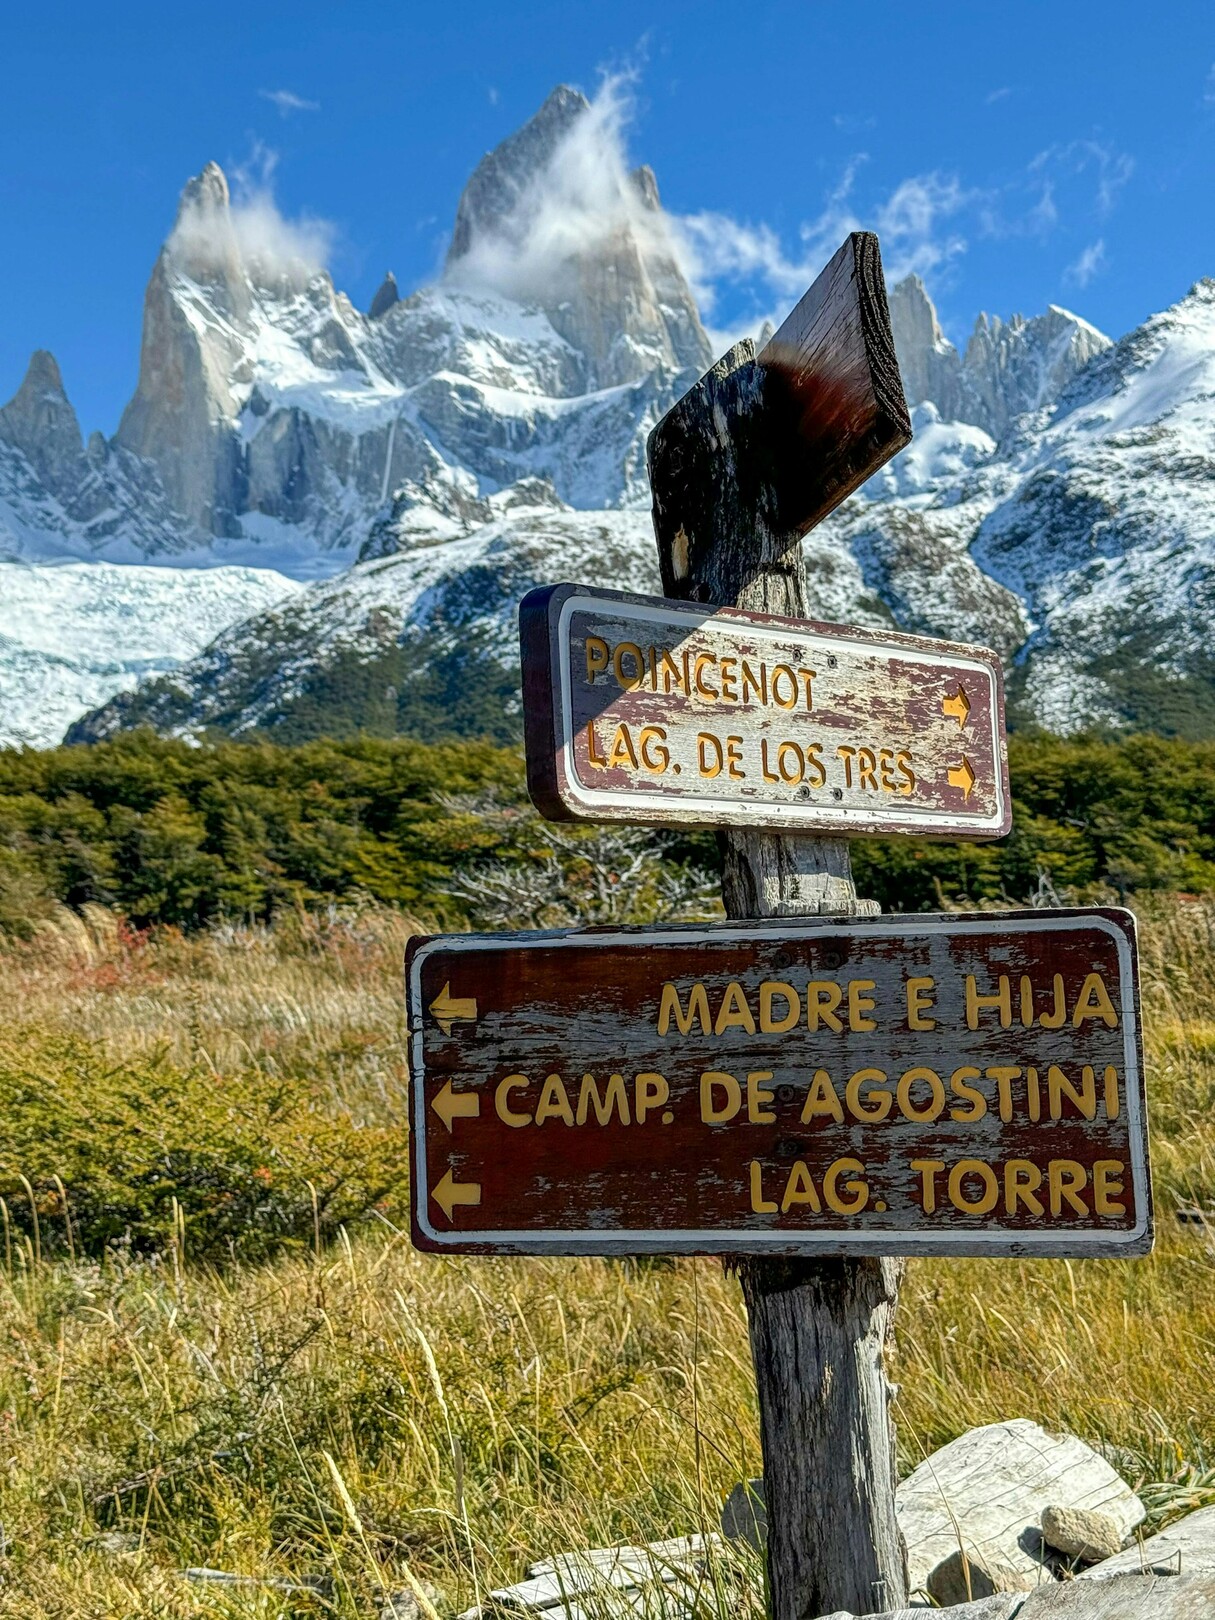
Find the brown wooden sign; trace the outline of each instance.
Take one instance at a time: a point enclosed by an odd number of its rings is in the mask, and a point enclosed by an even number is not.
[[[1136,1254],[1151,1248],[1151,1217],[1133,917],[1120,910],[806,920],[507,936],[455,936],[413,940],[407,962],[412,1043],[412,1200],[415,1243],[426,1250],[481,1253]]]
[[[976,839],[1003,836],[1011,826],[1000,663],[992,651],[894,633],[836,626],[564,584],[531,591],[522,601],[520,616],[529,789],[538,807],[551,819],[620,820],[656,825],[705,823],[841,833],[917,833]]]

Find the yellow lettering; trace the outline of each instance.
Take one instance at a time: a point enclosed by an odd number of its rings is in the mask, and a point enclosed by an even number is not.
[[[672,659],[668,650],[663,648],[660,655],[664,691],[667,695],[672,691],[673,686],[687,695],[686,662],[682,670],[678,664]]]
[[[1066,1096],[1086,1120],[1094,1120],[1096,1113],[1097,1101],[1094,1071],[1090,1065],[1082,1066],[1081,1089],[1078,1091],[1060,1067],[1051,1064],[1047,1073],[1047,1087],[1049,1114],[1051,1119],[1057,1121],[1063,1117],[1063,1100]]]
[[[750,1034],[755,1034],[755,1022],[741,985],[736,981],[731,981],[727,986],[722,998],[714,1028],[714,1034],[721,1035],[726,1029],[737,1027],[745,1029]]]
[[[726,740],[726,758],[728,775],[733,779],[740,780],[745,778],[746,772],[739,768],[742,758],[741,750],[742,746],[742,738],[738,736],[728,736]]]
[[[899,1080],[896,1095],[899,1108],[905,1118],[918,1122],[929,1122],[938,1118],[945,1106],[945,1089],[940,1077],[933,1069],[925,1067],[916,1067],[905,1072]],[[925,1107],[917,1110],[912,1104],[912,1088],[918,1081],[927,1083],[930,1090],[930,1097]]]
[[[635,1076],[635,1113],[636,1121],[639,1125],[643,1123],[647,1114],[664,1105],[669,1099],[670,1092],[668,1083],[662,1074],[651,1072],[643,1072]]]
[[[736,1116],[742,1106],[742,1089],[738,1081],[732,1074],[718,1071],[707,1071],[701,1074],[700,1087],[701,1122],[713,1124],[727,1122]],[[725,1093],[725,1102],[720,1108],[714,1105],[714,1092],[719,1089]]]
[[[693,680],[697,694],[708,701],[716,701],[719,695],[717,690],[706,685],[702,677],[702,671],[707,667],[714,665],[717,661],[714,654],[703,653],[696,656],[693,674]]]
[[[877,1026],[875,1021],[862,1015],[875,1009],[875,1000],[864,992],[875,989],[875,981],[865,979],[849,980],[848,989],[849,1027],[852,1032],[865,1032],[875,1030]]]
[[[825,1069],[819,1069],[814,1073],[800,1116],[800,1123],[809,1124],[817,1117],[829,1117],[841,1124],[845,1121],[843,1108],[829,1074]]]
[[[548,1118],[557,1117],[570,1126],[575,1125],[574,1117],[563,1082],[558,1074],[550,1074],[545,1080],[537,1107],[534,1122],[538,1126],[543,1124]]]
[[[1098,1018],[1110,1028],[1117,1028],[1118,1018],[1100,973],[1092,972],[1085,978],[1073,1015],[1073,1026],[1078,1028],[1084,1020]]]
[[[756,1213],[774,1213],[778,1210],[775,1202],[764,1199],[762,1193],[762,1170],[760,1162],[753,1160],[750,1164],[750,1183],[751,1205],[752,1211]]]
[[[790,1170],[781,1202],[781,1212],[785,1213],[794,1205],[807,1205],[816,1213],[821,1213],[821,1205],[811,1175],[804,1161],[798,1159]]]
[[[1053,978],[1053,1008],[1051,1012],[1040,1014],[1038,1020],[1041,1026],[1050,1029],[1059,1029],[1065,1022],[1067,1018],[1064,981],[1061,974],[1055,974]]]
[[[1120,1113],[1119,1088],[1117,1070],[1112,1066],[1106,1066],[1104,1072],[1104,1099],[1107,1118],[1112,1121],[1118,1118]]]
[[[836,1032],[842,1032],[843,1024],[834,1010],[839,1007],[842,997],[841,987],[833,981],[812,980],[807,983],[806,1000],[807,1026],[810,1031],[817,1031],[821,1023]]]
[[[845,1096],[848,1109],[856,1119],[884,1120],[892,1110],[893,1098],[888,1090],[876,1089],[886,1084],[888,1077],[884,1071],[874,1068],[864,1068],[855,1072],[847,1083]],[[862,1098],[860,1089],[862,1084],[874,1087]]]
[[[1120,1216],[1126,1213],[1125,1203],[1119,1201],[1124,1192],[1122,1177],[1125,1167],[1123,1161],[1107,1160],[1096,1160],[1093,1167],[1093,1188],[1095,1213],[1100,1216]]]
[[[593,1108],[599,1126],[607,1126],[615,1109],[622,1125],[630,1125],[630,1112],[623,1077],[619,1072],[609,1076],[602,1101],[595,1078],[591,1073],[583,1073],[575,1122],[580,1126],[586,1123],[590,1109]]]
[[[964,1214],[984,1215],[994,1209],[999,1197],[999,1187],[997,1178],[991,1167],[983,1161],[975,1159],[962,1159],[951,1169],[948,1180],[948,1196],[955,1208]],[[963,1183],[971,1176],[976,1176],[983,1182],[983,1191],[977,1200],[966,1200]]]
[[[998,1007],[1001,1028],[1008,1028],[1012,1021],[1011,990],[1009,978],[1005,975],[1000,975],[998,992],[993,995],[979,995],[975,976],[967,974],[965,995],[967,1027],[972,1030],[978,1029],[980,1009],[993,1006]]]
[[[720,743],[714,735],[702,732],[697,735],[698,751],[698,770],[703,777],[713,778],[720,774],[724,763],[724,754]],[[708,752],[711,747],[715,758],[711,757]]]
[[[660,1036],[666,1035],[673,1017],[680,1034],[690,1034],[695,1018],[700,1020],[701,1033],[708,1035],[713,1033],[707,996],[704,985],[698,982],[690,990],[686,1015],[683,1009],[677,987],[672,983],[663,984],[658,1018],[657,1031]]]
[[[920,1173],[922,1179],[921,1194],[921,1204],[925,1213],[930,1214],[934,1213],[937,1207],[936,1190],[936,1178],[939,1172],[945,1169],[945,1162],[940,1160],[918,1159],[910,1162],[910,1168]]]
[[[645,769],[655,774],[660,774],[665,771],[670,762],[670,750],[664,745],[667,734],[665,728],[655,725],[647,725],[640,731],[639,738],[641,762]]]
[[[588,635],[585,644],[586,673],[588,684],[593,684],[598,673],[603,672],[607,667],[609,659],[609,649],[607,643],[598,636]]]
[[[950,1108],[950,1116],[955,1122],[968,1123],[975,1122],[985,1117],[988,1111],[987,1100],[983,1093],[967,1082],[980,1079],[980,1070],[974,1067],[964,1066],[954,1071],[950,1079],[950,1088],[953,1094],[970,1105],[968,1109]]]
[[[864,1165],[855,1158],[847,1157],[834,1161],[823,1174],[823,1198],[828,1207],[834,1212],[847,1215],[861,1212],[868,1202],[869,1190],[867,1182],[863,1179]],[[838,1184],[840,1177],[849,1173],[853,1178],[846,1182],[844,1190],[851,1195],[846,1199],[841,1196]]]
[[[994,1066],[986,1070],[987,1078],[994,1080],[997,1086],[998,1110],[1001,1121],[1007,1123],[1013,1119],[1013,1111],[1011,1091],[1011,1082],[1019,1076],[1021,1071],[1018,1067]]]
[[[506,1076],[499,1084],[495,1094],[495,1109],[498,1116],[508,1127],[519,1128],[532,1123],[532,1115],[512,1111],[509,1104],[510,1092],[527,1087],[528,1078],[520,1073]]]
[[[639,764],[627,723],[619,723],[608,758],[609,769],[630,764],[635,770]]]
[[[616,646],[613,655],[613,669],[618,682],[622,689],[630,691],[635,690],[644,683],[646,670],[645,660],[640,647],[630,642],[622,642]],[[626,654],[631,659],[635,667],[633,675],[625,676],[623,665]]]
[[[909,1029],[923,1031],[935,1029],[936,1025],[935,1019],[925,1016],[926,1010],[934,1005],[935,979],[931,976],[912,976],[906,982],[907,1020]]]
[[[764,663],[760,662],[758,681],[748,661],[744,659],[741,662],[742,702],[748,702],[748,688],[757,695],[762,706],[767,704],[767,684],[766,667]]]
[[[783,710],[790,710],[797,705],[797,680],[792,668],[784,664],[779,664],[773,669],[771,677],[771,694],[774,703]],[[788,683],[788,699],[782,697],[778,687],[782,678]]]
[[[760,1021],[759,1025],[761,1033],[783,1033],[794,1027],[799,1020],[801,1007],[799,994],[792,986],[781,981],[762,981],[759,990]],[[778,995],[786,1002],[786,1009],[779,1019],[774,1015],[773,1002]]]
[[[721,696],[724,700],[731,702],[737,701],[736,675],[737,659],[730,657],[722,657],[719,662],[719,672]]]
[[[1006,1214],[1012,1216],[1016,1214],[1019,1205],[1023,1204],[1030,1214],[1040,1217],[1044,1214],[1044,1208],[1040,1200],[1035,1195],[1043,1180],[1041,1169],[1031,1162],[1023,1159],[1012,1159],[1004,1164],[1004,1205]]]
[[[1062,1206],[1065,1199],[1077,1214],[1084,1216],[1088,1214],[1087,1206],[1078,1195],[1086,1187],[1088,1179],[1084,1166],[1076,1161],[1062,1160],[1051,1160],[1048,1167],[1049,1196],[1050,1214],[1057,1218],[1062,1212]]]
[[[766,1106],[773,1101],[773,1092],[760,1084],[773,1078],[773,1071],[758,1071],[747,1074],[747,1109],[749,1123],[768,1124],[776,1122],[776,1115]]]

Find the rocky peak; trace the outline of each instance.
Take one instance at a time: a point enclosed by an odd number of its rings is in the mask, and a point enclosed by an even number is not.
[[[459,203],[444,275],[449,284],[486,289],[542,308],[559,335],[587,358],[592,388],[635,382],[659,366],[675,371],[706,368],[713,357],[685,277],[679,267],[651,169],[625,169],[611,112],[567,86],[558,86],[531,120],[480,161]]]
[[[909,404],[932,401],[943,420],[972,423],[999,439],[1017,417],[1055,401],[1074,376],[1096,355],[1110,347],[1110,340],[1084,320],[1053,304],[1044,314],[1027,319],[1016,313],[1007,322],[981,313],[962,357],[943,333],[932,301],[919,277],[909,275],[890,292],[890,308],[895,344]]]
[[[0,411],[0,439],[19,448],[43,483],[56,495],[71,490],[80,473],[84,447],[77,417],[67,397],[57,362],[47,350],[36,350],[32,356],[22,384],[11,400]]]
[[[561,84],[552,91],[535,116],[480,160],[460,198],[447,261],[449,267],[469,253],[476,237],[509,231],[513,223],[524,224],[519,206],[530,184],[549,166],[561,142],[591,107],[583,93]]]
[[[388,270],[370,305],[368,313],[370,319],[375,320],[379,319],[401,300],[395,275]]]

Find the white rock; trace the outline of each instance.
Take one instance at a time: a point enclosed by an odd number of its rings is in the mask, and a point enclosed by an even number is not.
[[[1145,1516],[1144,1506],[1110,1465],[1078,1437],[1052,1435],[1026,1418],[973,1429],[931,1456],[897,1487],[896,1499],[899,1521],[907,1543],[911,1593],[927,1591],[933,1570],[962,1547],[981,1563],[995,1563],[1040,1579],[1043,1566],[1040,1515],[1049,1504],[1060,1504],[1102,1511],[1112,1517],[1124,1541]]]
[[[1104,1513],[1052,1505],[1043,1510],[1041,1517],[1043,1539],[1049,1547],[1070,1557],[1092,1563],[1115,1556],[1122,1550],[1124,1540],[1117,1521]]]
[[[1120,1574],[1147,1571],[1163,1574],[1198,1575],[1215,1575],[1215,1505],[1195,1512],[1171,1525],[1162,1533],[1149,1538],[1083,1572],[1077,1579],[1104,1580]]]

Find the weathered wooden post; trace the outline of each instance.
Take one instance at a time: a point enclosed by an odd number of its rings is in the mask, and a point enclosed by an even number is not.
[[[648,441],[653,510],[665,595],[804,619],[812,615],[800,537],[910,439],[911,430],[897,365],[876,236],[854,233],[759,355],[749,340],[737,344],[656,427]],[[884,1355],[897,1299],[902,1262],[884,1258],[743,1258],[737,1262],[747,1307],[758,1389],[766,1498],[772,1620],[804,1620],[842,1608],[862,1615],[907,1601],[906,1558],[895,1514],[895,1441]],[[724,830],[723,901],[730,918],[872,913],[877,907],[857,898],[846,840],[731,828]]]
[[[1011,825],[999,658],[984,649],[810,620],[799,538],[909,438],[874,237],[851,236],[762,353],[738,344],[653,430],[650,459],[664,599],[562,581],[530,592],[519,607],[528,780],[533,800],[551,818],[717,828],[724,841],[727,923],[412,939],[407,956],[411,1054],[411,1206],[414,1243],[433,1252],[487,1254],[720,1254],[738,1265],[747,1302],[761,1413],[773,1620],[807,1620],[840,1608],[868,1614],[906,1601],[906,1561],[896,1518],[894,1440],[883,1360],[905,1254],[1136,1254],[1151,1247],[1151,1210],[1132,918],[1114,910],[888,917],[856,898],[845,835],[873,832],[999,838]]]

